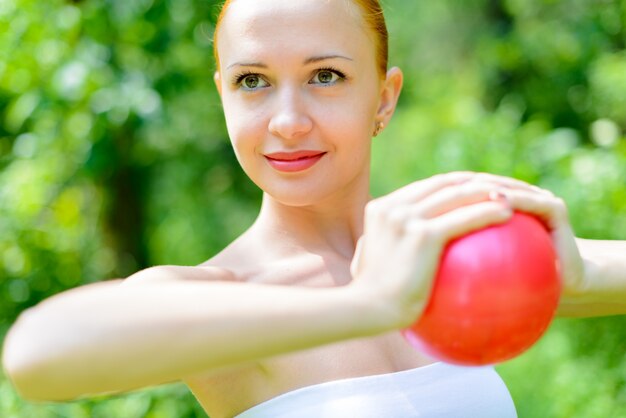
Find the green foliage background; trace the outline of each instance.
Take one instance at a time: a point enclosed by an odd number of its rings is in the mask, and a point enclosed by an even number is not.
[[[223,247],[254,219],[260,196],[238,167],[227,138],[219,101],[213,86],[211,36],[219,2],[212,0],[146,0],[70,1],[0,0],[0,337],[22,310],[57,292],[86,283],[126,276],[138,269],[155,264],[198,264]],[[626,240],[626,2],[605,0],[427,0],[385,0],[385,6],[391,37],[391,62],[405,70],[406,85],[395,120],[374,143],[373,193],[379,195],[414,180],[450,170],[479,170],[513,176],[550,189],[567,201],[578,237]],[[626,417],[626,320],[622,317],[578,320],[557,320],[539,343],[522,356],[498,367],[513,395],[520,417]],[[170,385],[114,397],[105,397],[60,405],[24,403],[6,379],[0,375],[0,416],[5,417],[115,417],[178,418],[207,417],[183,385]]]

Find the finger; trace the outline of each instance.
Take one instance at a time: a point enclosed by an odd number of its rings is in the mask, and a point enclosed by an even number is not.
[[[421,200],[420,202],[411,206],[411,212],[409,216],[418,216],[426,219],[435,217],[450,211],[459,207],[490,200],[500,202],[505,205],[509,205],[505,197],[505,193],[501,192],[502,186],[491,182],[470,182],[459,185],[449,186],[435,192]]]
[[[420,200],[434,192],[442,188],[453,185],[462,183],[470,180],[476,173],[466,172],[454,172],[450,173],[436,175],[427,179],[412,183],[396,190],[384,197],[388,205],[392,206],[415,202]]]
[[[442,188],[455,185],[474,182],[485,183],[493,183],[505,188],[526,190],[551,196],[555,196],[549,191],[538,187],[518,179],[487,173],[481,173],[462,171],[436,175],[430,178],[413,183],[403,187],[393,192],[386,196],[388,204],[392,206],[400,204],[417,202]]]
[[[446,242],[472,232],[486,227],[492,225],[504,223],[510,219],[513,213],[511,209],[497,202],[490,201],[486,201],[470,205],[463,206],[448,212],[440,216],[427,221],[419,219],[412,220],[407,226],[408,231],[414,230],[419,234],[426,234]]]
[[[519,189],[526,190],[547,195],[554,196],[553,193],[545,189],[543,189],[518,179],[493,174],[489,173],[476,173],[470,181],[486,182],[490,182],[495,183],[507,188],[515,189]]]
[[[551,231],[568,222],[567,208],[563,200],[552,195],[542,194],[520,190],[504,190],[502,192],[513,209],[523,212],[531,214],[541,219]]]

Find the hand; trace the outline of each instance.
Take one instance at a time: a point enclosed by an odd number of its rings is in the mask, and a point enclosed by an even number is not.
[[[364,234],[359,241],[351,269],[354,278],[353,285],[369,293],[369,297],[386,305],[397,327],[409,326],[421,313],[427,302],[443,248],[450,240],[489,225],[505,222],[510,218],[513,210],[530,213],[543,221],[552,237],[559,261],[561,275],[563,283],[563,296],[576,295],[585,290],[584,264],[579,253],[569,220],[565,203],[550,192],[515,179],[483,173],[456,172],[436,176],[411,184],[388,195],[370,202],[366,209]]]
[[[563,288],[562,292],[563,298],[582,294],[588,286],[586,282],[584,264],[580,254],[572,228],[569,222],[567,207],[564,201],[549,191],[509,178],[480,173],[475,175],[474,181],[487,181],[499,185],[496,192],[501,194],[509,203],[514,210],[529,213],[541,219],[550,233],[559,261],[559,265]]]
[[[505,199],[494,199],[494,191],[504,187],[517,190],[530,187],[514,180],[486,177],[471,173],[458,172],[436,176],[411,184],[388,195],[370,202],[366,207],[364,233],[359,241],[351,267],[353,278],[352,287],[362,292],[365,297],[381,306],[392,328],[406,327],[416,320],[426,305],[443,249],[450,240],[490,225],[505,222],[512,216],[512,209]],[[521,197],[515,196],[515,201],[526,201]]]

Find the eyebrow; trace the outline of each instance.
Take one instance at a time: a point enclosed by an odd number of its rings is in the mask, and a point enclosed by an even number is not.
[[[326,60],[335,59],[344,59],[349,61],[353,61],[353,59],[342,55],[334,54],[332,55],[316,56],[308,58],[304,62],[305,65],[315,63]]]
[[[307,65],[327,60],[336,59],[342,59],[350,61],[353,61],[353,59],[342,55],[333,54],[333,55],[314,56],[304,60],[303,64]],[[247,67],[268,68],[267,65],[260,62],[237,62],[227,66],[227,70],[233,67]]]

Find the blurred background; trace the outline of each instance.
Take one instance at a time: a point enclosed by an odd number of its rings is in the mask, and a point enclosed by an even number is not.
[[[218,97],[213,86],[212,32],[219,6],[216,0],[0,0],[0,340],[20,312],[57,292],[87,283],[127,276],[144,267],[159,264],[199,264],[218,251],[253,222],[261,195],[240,170],[229,145]],[[414,180],[450,170],[478,170],[512,176],[549,189],[566,199],[578,237],[626,240],[626,2],[606,0],[384,0],[391,37],[391,63],[405,69],[406,85],[395,120],[374,143],[373,195],[381,195]],[[626,316],[589,319],[557,319],[540,342],[524,355],[497,367],[512,392],[520,417],[626,417]],[[169,385],[116,396],[56,405],[24,403],[0,373],[0,417],[61,417],[184,418],[207,417],[184,385]]]

